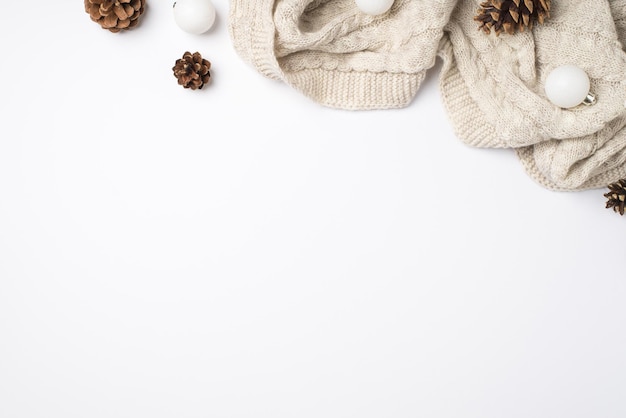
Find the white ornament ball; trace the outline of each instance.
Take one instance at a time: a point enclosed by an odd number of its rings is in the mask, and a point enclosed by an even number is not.
[[[392,6],[395,0],[355,0],[357,7],[364,13],[370,15],[380,15],[386,13]]]
[[[548,98],[554,105],[567,109],[580,105],[586,99],[589,94],[590,88],[590,80],[586,73],[579,67],[572,65],[565,65],[556,68],[549,74],[545,82],[545,92]]]
[[[173,6],[174,19],[177,25],[186,32],[193,34],[201,34],[207,31],[213,26],[216,15],[216,11],[214,6],[210,0],[176,0]]]

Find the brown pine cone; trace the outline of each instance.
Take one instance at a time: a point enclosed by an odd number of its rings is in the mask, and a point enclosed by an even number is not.
[[[185,88],[189,88],[193,90],[200,89],[210,81],[210,71],[211,63],[207,60],[202,58],[201,54],[199,52],[191,53],[186,51],[181,59],[177,59],[174,67],[172,68],[174,75],[178,80],[178,84],[181,85]]]
[[[607,209],[612,208],[617,213],[623,216],[625,212],[626,196],[626,179],[622,179],[618,181],[609,185],[608,184],[609,191],[603,195],[607,198],[606,207]]]
[[[139,17],[144,13],[145,9],[146,0],[84,0],[85,11],[89,14],[92,20],[100,24],[102,28],[106,29],[112,32],[117,32],[135,27],[138,23]]]
[[[510,34],[514,34],[516,30],[522,32],[527,28],[531,30],[535,21],[543,24],[544,20],[550,17],[550,0],[489,0],[482,3],[474,19],[480,23],[479,28],[489,35],[493,28],[497,36],[504,32]]]

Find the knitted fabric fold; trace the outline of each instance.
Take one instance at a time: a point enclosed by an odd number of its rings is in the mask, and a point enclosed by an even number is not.
[[[358,110],[399,108],[407,106],[414,98],[426,73],[435,63],[439,43],[443,35],[443,27],[447,23],[457,0],[396,0],[389,11],[379,16],[371,16],[361,12],[353,0],[230,0],[229,31],[235,49],[241,57],[266,77],[283,81],[313,100],[327,107]]]
[[[457,136],[471,146],[515,148],[527,173],[545,187],[557,190],[578,190],[601,187],[626,175],[626,55],[618,36],[624,34],[625,2],[600,0],[592,3],[582,0],[552,1],[551,19],[531,30],[513,35],[486,35],[478,29],[473,19],[480,1],[467,0],[459,3],[446,28],[439,52],[444,61],[440,82],[443,103]],[[565,64],[573,64],[585,70],[591,79],[591,90],[597,97],[596,105],[562,109],[549,102],[544,91],[545,79],[554,68]]]
[[[567,139],[562,141],[552,140],[532,146],[518,149],[517,153],[526,171],[541,184],[549,189],[578,190],[601,188],[622,178],[626,178],[626,116],[623,112],[620,116],[609,122],[606,127],[587,137]],[[619,40],[626,47],[626,0],[612,0],[610,4],[611,10]]]

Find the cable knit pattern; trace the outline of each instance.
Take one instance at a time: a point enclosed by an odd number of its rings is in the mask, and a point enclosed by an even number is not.
[[[457,137],[473,147],[514,148],[526,172],[544,187],[555,190],[579,190],[602,187],[626,176],[626,56],[622,44],[626,44],[626,0],[552,0],[551,18],[531,30],[511,35],[485,35],[473,19],[482,0],[397,0],[388,12],[377,17],[360,13],[353,0],[231,0],[229,30],[236,52],[264,76],[285,82],[322,105],[346,109],[382,109],[405,107],[412,101],[437,53],[444,59],[439,85],[443,102]],[[585,70],[591,79],[591,90],[597,97],[596,105],[562,109],[549,102],[544,91],[545,80],[553,69],[563,64],[573,64]]]
[[[580,190],[598,188],[603,188],[621,178],[626,178],[626,114],[622,113],[619,117],[613,120],[603,129],[587,137],[567,139],[562,141],[552,140],[530,147],[526,147],[516,150],[526,171],[541,184],[549,189],[562,190]],[[622,45],[626,45],[626,0],[615,0],[610,2],[611,11],[619,39]]]
[[[405,107],[414,99],[427,70],[434,66],[439,42],[443,35],[443,27],[448,21],[457,0],[397,0],[388,12],[379,16],[370,16],[359,11],[353,0],[231,0],[229,31],[235,48],[242,58],[267,77],[284,81],[307,96],[325,106],[347,109],[380,109]]]
[[[625,113],[626,91],[626,55],[618,38],[618,29],[624,35],[625,1],[598,1],[591,5],[585,0],[553,0],[551,18],[531,31],[514,35],[487,35],[477,30],[473,17],[481,1],[465,1],[459,3],[447,26],[440,53],[444,61],[440,82],[443,100],[456,134],[469,145],[481,147],[516,147],[524,166],[530,175],[547,188],[558,190],[577,190],[601,187],[625,175],[626,146]],[[551,70],[563,64],[574,64],[585,70],[591,79],[591,90],[599,99],[594,106],[580,106],[567,110],[556,107],[544,95],[544,82]]]

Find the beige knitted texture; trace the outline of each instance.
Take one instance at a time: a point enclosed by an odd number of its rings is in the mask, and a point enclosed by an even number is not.
[[[611,0],[610,3],[611,11],[619,39],[624,47],[626,44],[626,0]]]
[[[614,120],[608,123],[605,128],[588,137],[567,139],[562,141],[553,140],[517,150],[518,155],[526,171],[541,184],[547,188],[559,190],[581,190],[605,187],[609,184],[626,177],[626,115],[622,114]],[[611,11],[619,39],[624,47],[626,43],[626,0],[615,0],[610,2]]]
[[[455,131],[461,139],[472,146],[487,147],[515,147],[529,175],[546,187],[558,190],[578,190],[603,186],[624,174],[626,140],[620,133],[625,123],[626,79],[626,56],[618,39],[609,2],[599,0],[592,5],[583,0],[553,1],[552,18],[532,31],[513,35],[488,36],[477,30],[473,18],[479,1],[466,1],[459,4],[448,24],[440,53],[445,61],[441,76],[442,97]],[[563,64],[574,64],[584,69],[591,78],[592,90],[598,98],[597,104],[589,107],[581,106],[568,110],[558,108],[548,101],[544,92],[544,81],[551,70]],[[612,2],[614,12],[618,9],[624,14],[624,1]]]
[[[322,105],[346,109],[381,109],[405,107],[414,99],[427,70],[434,65],[439,42],[446,24],[457,0],[395,0],[391,10],[381,16],[369,16],[359,11],[353,0],[231,0],[229,27],[234,46],[243,59],[250,63],[265,76],[283,81]]]
[[[282,75],[274,54],[274,39],[275,35],[272,12],[274,5],[274,0],[235,0],[230,3],[228,30],[235,48],[241,57],[246,61],[254,65],[257,70],[267,77],[281,80]]]

